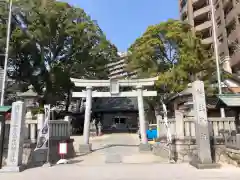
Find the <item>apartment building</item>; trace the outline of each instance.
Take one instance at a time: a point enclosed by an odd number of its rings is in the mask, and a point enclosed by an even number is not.
[[[136,73],[134,72],[127,72],[126,69],[127,64],[126,63],[126,57],[127,53],[125,53],[119,52],[118,54],[120,57],[120,59],[116,62],[111,63],[107,65],[107,66],[109,70],[109,78],[112,79],[119,79],[132,78],[136,76]]]
[[[239,74],[240,75],[240,40],[240,25],[239,27],[240,19],[240,0],[214,0],[215,16],[215,20],[217,29],[218,45],[219,55],[220,59],[220,63],[227,72]],[[214,51],[212,31],[212,27],[211,8],[209,0],[179,0],[180,14],[180,19],[187,22],[192,25],[195,32],[200,32],[202,36],[202,43],[207,45],[206,46],[213,51]]]

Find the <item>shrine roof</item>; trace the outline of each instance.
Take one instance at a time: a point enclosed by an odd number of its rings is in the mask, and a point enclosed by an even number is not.
[[[234,108],[239,107],[240,109],[240,94],[223,94],[221,95],[217,95],[218,99],[218,102],[216,106],[219,107],[230,107]]]
[[[0,106],[0,113],[2,113],[7,112],[11,110],[12,106]]]

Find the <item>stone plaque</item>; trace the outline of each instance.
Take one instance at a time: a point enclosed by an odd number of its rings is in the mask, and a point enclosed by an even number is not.
[[[19,102],[14,102],[12,105],[11,119],[11,123],[10,132],[8,150],[7,165],[8,166],[4,167],[6,171],[20,171],[20,167],[22,164],[23,145],[24,131],[24,120],[26,111],[24,102],[18,101]]]
[[[110,79],[110,93],[113,94],[118,94],[119,92],[119,85],[118,80],[112,79]]]
[[[192,83],[192,91],[194,107],[195,117],[196,123],[195,121],[196,127],[195,125],[196,133],[196,140],[198,152],[197,152],[198,157],[197,157],[199,162],[198,163],[204,164],[208,164],[212,163],[212,159],[211,155],[210,144],[209,130],[207,117],[206,104],[204,88],[204,83],[201,81],[196,81]]]

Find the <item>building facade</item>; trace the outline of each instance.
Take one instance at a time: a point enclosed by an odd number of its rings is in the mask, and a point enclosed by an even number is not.
[[[132,78],[136,77],[136,73],[134,72],[127,72],[126,70],[127,62],[126,64],[126,59],[127,53],[123,53],[119,52],[118,54],[120,57],[120,59],[116,62],[111,63],[107,65],[107,66],[109,70],[109,79],[121,79]]]
[[[217,29],[218,47],[219,52],[220,62],[223,67],[225,71],[236,74],[240,74],[240,43],[240,25],[239,27],[240,19],[240,0],[213,0],[214,4],[215,12],[215,20]],[[193,31],[201,33],[202,37],[202,43],[214,51],[212,31],[212,27],[211,8],[209,0],[179,0],[180,14],[180,19],[189,23],[193,27]]]

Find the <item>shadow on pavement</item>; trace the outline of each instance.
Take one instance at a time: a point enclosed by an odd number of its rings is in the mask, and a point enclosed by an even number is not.
[[[100,148],[98,148],[91,151],[94,152],[101,150],[106,149],[113,147],[138,147],[138,145],[133,145],[119,144],[108,144],[110,145],[106,145]]]

